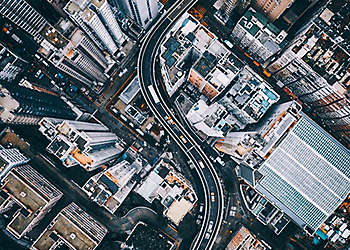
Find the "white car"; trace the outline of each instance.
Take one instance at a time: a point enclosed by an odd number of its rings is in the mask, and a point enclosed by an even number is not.
[[[210,233],[206,233],[205,238],[205,239],[209,239],[210,237]]]
[[[211,233],[213,230],[213,226],[214,222],[212,221],[210,221],[208,227],[207,232]]]

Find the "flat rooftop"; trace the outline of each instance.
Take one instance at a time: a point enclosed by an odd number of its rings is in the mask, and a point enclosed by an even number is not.
[[[36,216],[34,215],[40,208],[46,206],[47,202],[25,183],[12,173],[8,173],[10,174],[4,179],[5,183],[2,189],[10,195],[11,199],[13,199],[20,205],[25,208],[19,212],[15,216],[13,220],[9,223],[8,228],[16,234],[21,235],[22,233],[32,221]],[[25,211],[26,209],[30,216],[25,216],[21,213]]]
[[[62,210],[39,237],[32,247],[34,249],[43,250],[56,249],[58,242],[62,242],[71,248],[82,250],[91,250],[97,247],[107,232],[105,228],[86,213],[75,204],[72,203]]]

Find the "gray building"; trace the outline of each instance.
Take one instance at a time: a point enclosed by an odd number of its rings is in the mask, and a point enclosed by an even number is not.
[[[91,171],[112,160],[117,158],[123,150],[118,137],[110,131],[107,127],[100,123],[76,121],[48,118],[43,118],[39,123],[40,126],[39,130],[50,142],[46,149],[49,152],[61,160],[65,167],[70,167],[78,165],[89,171]]]

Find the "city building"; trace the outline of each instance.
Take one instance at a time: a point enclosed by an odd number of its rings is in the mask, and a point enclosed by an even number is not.
[[[90,198],[100,205],[104,207],[112,213],[114,213],[123,202],[128,195],[132,190],[137,183],[135,176],[139,174],[143,167],[141,159],[137,159],[130,163],[125,160],[109,168],[104,171],[93,176],[89,179],[83,187],[83,191],[87,193]]]
[[[31,6],[24,0],[8,0],[0,2],[0,13],[18,26],[32,36],[34,40],[39,43],[44,39],[40,33],[44,26],[48,25],[48,22]]]
[[[279,95],[259,76],[246,65],[230,82],[230,88],[218,98],[214,99],[214,102],[209,105],[202,100],[199,100],[189,111],[186,116],[189,121],[195,128],[208,136],[221,137],[227,134],[232,130],[236,131],[241,130],[249,124],[257,123],[263,116],[271,106],[279,100]]]
[[[71,203],[60,212],[38,238],[31,247],[32,250],[66,249],[81,250],[79,249],[90,250],[96,249],[107,233],[107,229],[77,205],[75,203]]]
[[[270,245],[269,247],[265,242],[263,242],[260,240],[254,235],[245,227],[241,226],[239,230],[235,233],[233,237],[229,243],[226,248],[226,250],[239,250],[243,249],[248,250],[260,250],[271,249]]]
[[[274,21],[280,17],[282,13],[288,9],[292,4],[295,0],[282,0],[278,1],[272,0],[252,0],[252,4],[256,9],[260,11],[265,15],[267,16],[270,21]]]
[[[348,11],[350,10],[350,4],[331,1],[315,18],[303,27],[296,37],[280,55],[268,66],[268,70],[272,72],[278,83],[282,87],[294,97],[299,99],[321,124],[325,126],[341,141],[350,148],[350,112],[349,89],[350,78],[349,65],[350,56],[349,52],[350,46],[350,40],[347,34],[350,26],[350,22],[347,18]]]
[[[2,122],[16,124],[37,124],[41,118],[47,116],[59,118],[75,119],[77,115],[67,103],[55,93],[51,92],[45,92],[20,86],[16,84],[6,84],[6,86],[0,86],[0,118]]]
[[[273,220],[274,215],[279,212],[274,209],[276,208],[284,213],[307,232],[313,234],[347,197],[350,189],[350,152],[323,129],[303,113],[300,106],[295,102],[289,102],[273,107],[271,114],[253,129],[245,133],[237,134],[233,133],[226,138],[219,140],[216,145],[219,150],[231,154],[240,165],[238,169],[239,175],[260,194],[274,206],[269,209],[270,213],[265,214],[265,218],[260,218],[267,223]]]
[[[158,16],[160,7],[160,3],[156,0],[112,0],[115,4],[117,6],[128,16],[131,18],[143,28],[146,29],[157,16]]]
[[[89,121],[76,121],[48,118],[43,118],[39,123],[39,131],[50,141],[47,147],[47,151],[60,159],[65,167],[70,167],[78,165],[89,171],[91,171],[114,159],[116,159],[123,150],[123,148],[120,143],[120,139],[101,123]]]
[[[13,168],[17,166],[22,165],[29,162],[30,159],[22,154],[19,150],[15,148],[7,149],[1,147],[0,152],[0,180]]]
[[[8,82],[12,82],[18,75],[23,69],[23,65],[27,63],[12,53],[5,47],[0,44],[0,80],[3,81]]]
[[[62,35],[63,30],[59,28],[69,26],[67,21],[63,21],[65,25],[61,25],[63,20],[53,26],[29,4],[23,0],[19,1],[6,1],[1,3],[0,8],[2,14],[7,18],[32,36],[36,42],[40,45],[39,52],[46,57],[60,70],[90,87],[103,84],[107,79],[104,73],[107,67],[105,59],[102,52],[92,43],[97,39],[89,40],[81,31],[77,30],[71,35]],[[110,19],[106,15],[106,20]]]
[[[177,171],[172,167],[173,163],[169,161],[169,153],[164,153],[160,158],[155,168],[147,177],[136,189],[137,194],[138,193],[149,202],[152,203],[154,199],[158,199],[164,207],[164,215],[173,223],[178,226],[186,214],[191,211],[197,201],[197,197],[190,183]]]
[[[95,41],[99,45],[101,49],[107,49],[112,56],[118,49],[118,45],[119,46],[125,42],[126,37],[121,30],[114,14],[107,0],[72,0],[67,3],[64,9],[71,19],[88,34],[91,40]]]
[[[8,215],[11,220],[6,227],[7,232],[8,231],[18,239],[24,236],[27,232],[31,231],[48,212],[63,195],[59,190],[29,165],[25,165],[21,166],[18,166],[14,168],[6,175],[2,181],[0,194],[0,211]]]
[[[234,41],[243,49],[253,57],[262,63],[266,61],[281,50],[285,46],[287,33],[285,31],[278,28],[266,18],[263,14],[259,12],[254,10],[253,8],[249,8],[241,18],[235,26],[232,32],[231,36]]]

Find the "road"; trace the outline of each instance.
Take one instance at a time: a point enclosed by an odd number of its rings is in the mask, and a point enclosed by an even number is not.
[[[192,244],[191,249],[212,249],[223,219],[223,192],[219,178],[211,162],[199,143],[195,140],[196,136],[193,131],[187,131],[178,119],[171,107],[167,106],[164,96],[160,93],[161,86],[161,82],[156,76],[156,61],[158,49],[161,41],[165,34],[183,13],[197,1],[191,0],[179,1],[170,8],[167,13],[161,17],[145,38],[143,42],[138,60],[138,74],[142,93],[148,106],[165,129],[183,151],[186,156],[191,160],[194,165],[202,184],[205,198],[204,215],[203,222],[199,232]],[[169,115],[176,124],[171,124],[168,119]]]

